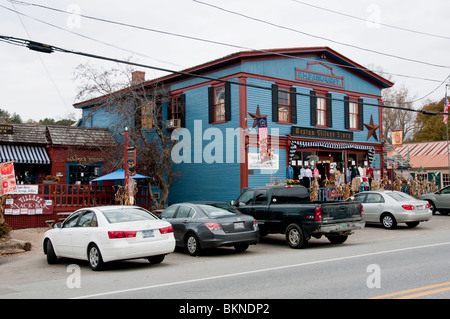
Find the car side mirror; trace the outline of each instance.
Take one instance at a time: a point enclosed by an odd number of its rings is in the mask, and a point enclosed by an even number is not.
[[[230,205],[238,207],[239,205],[237,204],[239,203],[234,200],[231,200],[230,203]]]
[[[54,227],[55,228],[61,228],[62,227],[62,223],[60,222],[59,222],[55,224]]]

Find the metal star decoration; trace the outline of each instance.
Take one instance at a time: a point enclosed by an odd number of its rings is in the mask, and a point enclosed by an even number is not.
[[[260,112],[259,105],[257,105],[257,109],[256,113],[248,113],[254,120],[253,124],[252,129],[256,127],[257,125],[257,119],[260,118],[267,118],[268,115],[262,115]]]
[[[379,127],[379,125],[375,125],[373,121],[373,117],[371,114],[371,117],[370,124],[364,124],[367,129],[368,129],[368,133],[367,140],[372,136],[374,136],[375,139],[378,140],[376,132],[376,128],[377,130]]]

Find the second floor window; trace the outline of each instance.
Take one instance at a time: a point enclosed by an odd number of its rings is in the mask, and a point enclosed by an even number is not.
[[[220,86],[222,87],[215,87],[214,90],[214,112],[213,110],[214,116],[214,122],[220,122],[225,121],[225,86]]]
[[[281,89],[283,90],[279,90],[278,95],[278,118],[279,122],[290,122],[290,92],[287,90]]]
[[[297,106],[296,91],[295,87],[287,88],[281,88],[276,84],[272,84],[272,121],[281,123],[286,124],[297,124]]]
[[[144,129],[152,129],[153,127],[154,106],[154,102],[152,101],[147,100],[143,102],[142,101],[141,118],[141,128]]]
[[[231,121],[231,87],[230,83],[225,83],[214,86],[210,86],[208,89],[208,120],[210,124],[217,123],[222,123],[227,121]]]
[[[326,126],[327,122],[326,120],[327,118],[327,113],[326,100],[324,96],[317,95],[317,106],[316,111],[317,113],[316,118],[317,120],[316,125],[319,126]]]
[[[311,115],[310,122],[311,126],[332,127],[332,97],[330,93],[327,93],[323,95],[319,95],[314,91],[310,91],[310,117]]]
[[[355,99],[351,100],[349,96],[344,96],[344,104],[345,126],[346,129],[355,130],[363,130],[363,99]]]
[[[359,127],[358,122],[359,114],[359,109],[357,101],[350,101],[349,104],[349,128],[352,129],[358,129]]]

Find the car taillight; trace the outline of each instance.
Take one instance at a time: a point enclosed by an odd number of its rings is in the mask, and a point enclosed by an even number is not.
[[[415,209],[413,205],[404,204],[403,206],[402,204],[402,208],[404,208],[406,210],[413,210]]]
[[[136,231],[108,231],[108,235],[110,239],[123,238],[129,238],[136,237]]]
[[[364,211],[362,203],[360,204],[361,216],[362,218],[363,214]]]
[[[253,224],[254,229],[256,229],[258,226],[258,222],[259,221],[255,220],[254,219]]]
[[[173,226],[170,226],[162,228],[159,229],[161,234],[165,234],[172,233],[173,231]]]
[[[221,224],[215,223],[205,223],[206,226],[211,230],[222,230],[221,226],[219,225]]]
[[[317,221],[322,221],[322,208],[320,207],[316,207],[315,209],[314,220]]]
[[[430,204],[428,202],[425,206],[425,208],[428,208],[426,209],[430,208]]]

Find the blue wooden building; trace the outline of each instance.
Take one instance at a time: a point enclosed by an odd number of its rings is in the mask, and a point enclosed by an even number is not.
[[[172,159],[180,175],[170,191],[169,203],[197,200],[220,200],[228,202],[238,196],[242,188],[263,185],[276,181],[283,182],[287,179],[299,179],[308,168],[317,170],[323,180],[331,180],[337,171],[344,177],[349,168],[374,169],[375,177],[382,176],[383,148],[381,89],[392,87],[393,83],[370,71],[328,47],[311,47],[240,52],[157,79],[142,82],[147,86],[158,83],[170,89],[170,99],[162,102],[163,110],[161,120],[177,142],[172,153]],[[96,110],[94,115],[91,108],[95,100],[76,103],[75,107],[84,110],[80,126],[109,127],[116,119],[107,112]],[[265,119],[267,130],[256,119]],[[135,76],[140,76],[142,81],[143,72],[137,72]]]

